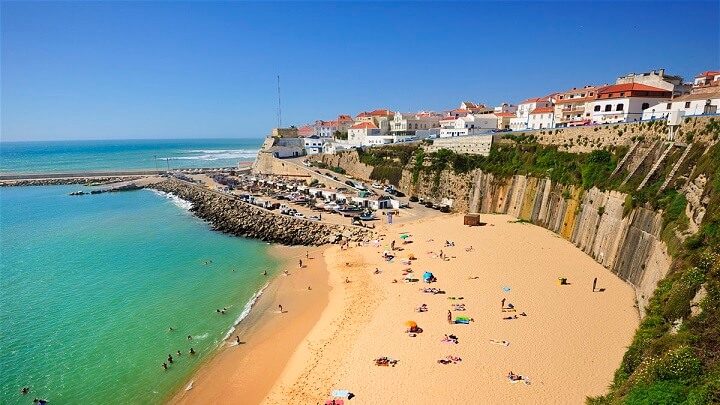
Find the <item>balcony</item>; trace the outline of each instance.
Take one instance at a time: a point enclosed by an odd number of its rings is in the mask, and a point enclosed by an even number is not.
[[[575,106],[573,107],[566,107],[561,110],[563,114],[564,113],[580,113],[584,112],[585,108],[585,106]]]

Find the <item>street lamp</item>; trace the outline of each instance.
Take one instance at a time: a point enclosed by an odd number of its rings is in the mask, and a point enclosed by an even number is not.
[[[156,174],[160,175],[159,174],[159,172],[157,160],[157,156],[155,154],[154,156],[155,163],[156,169]]]
[[[170,157],[166,158],[167,168],[167,172],[169,175],[170,171],[169,162],[169,158]]]

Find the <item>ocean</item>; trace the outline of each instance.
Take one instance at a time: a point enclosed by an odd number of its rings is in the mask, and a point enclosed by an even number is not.
[[[263,141],[259,138],[238,138],[232,139],[143,140],[72,141],[22,142],[0,142],[0,173],[56,172],[92,170],[152,169],[167,169],[209,167],[236,167],[239,162],[249,162],[254,160]]]
[[[48,399],[53,404],[107,403],[140,404],[162,403],[210,356],[233,330],[233,326],[248,313],[252,304],[280,264],[268,254],[266,243],[229,236],[211,230],[207,224],[191,215],[188,202],[150,190],[79,196],[67,196],[83,186],[0,187],[0,371],[0,404],[27,404],[35,397]],[[253,145],[239,146],[243,142],[225,141],[208,146],[198,141],[179,141],[177,146],[163,141],[146,150],[186,151],[250,150]],[[93,167],[70,164],[81,156],[96,156],[91,152],[67,152],[50,154],[76,157],[52,163],[54,159],[37,153],[34,170],[78,170]],[[145,142],[130,141],[119,153],[137,158],[126,160],[108,152],[105,161],[115,162],[109,169],[138,168],[139,145]],[[171,353],[175,361],[164,371],[161,365]],[[28,156],[34,153],[25,145],[14,150]],[[23,386],[30,386],[30,394],[20,395]],[[8,167],[3,149],[3,170]],[[226,315],[216,312],[227,307]],[[197,354],[189,355],[191,346]]]

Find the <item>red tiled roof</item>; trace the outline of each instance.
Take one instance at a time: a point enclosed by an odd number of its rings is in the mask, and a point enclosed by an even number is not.
[[[440,121],[446,121],[453,120],[457,119],[457,117],[451,116],[450,117],[446,117],[441,119]]]
[[[353,121],[351,117],[348,115],[338,115],[338,121],[341,122],[346,122]]]
[[[554,112],[554,108],[552,107],[538,107],[540,108],[536,108],[529,113],[531,114],[535,114],[550,113]]]
[[[506,112],[496,112],[492,114],[498,117],[514,117],[517,115],[512,113]]]
[[[395,114],[389,110],[385,109],[377,109],[369,113],[372,116],[391,116]]]
[[[617,92],[636,91],[641,91],[664,92],[671,92],[665,89],[649,86],[643,84],[637,83],[627,83],[625,84],[619,84],[607,86],[599,89],[597,94],[613,93]]]
[[[371,116],[370,113],[366,112],[362,112],[360,113],[355,117],[358,118],[369,117]]]
[[[720,74],[720,71],[705,71],[694,77],[697,78],[701,78],[705,77],[714,76]]]
[[[378,129],[378,128],[374,123],[370,122],[362,122],[349,127],[352,129]]]
[[[540,102],[548,102],[548,98],[546,96],[545,98],[541,97],[539,98],[530,98],[518,104],[526,104]]]

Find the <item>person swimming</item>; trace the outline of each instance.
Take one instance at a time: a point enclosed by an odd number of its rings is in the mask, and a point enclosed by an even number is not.
[[[190,340],[192,340],[192,336],[190,335],[188,335],[187,339]]]
[[[194,355],[195,353],[194,349],[191,347],[189,353],[190,355]]]
[[[167,370],[168,366],[167,363],[163,362],[161,365],[161,367],[165,370]]]
[[[171,363],[172,365],[173,361],[173,357],[169,354],[167,359],[169,363]]]

